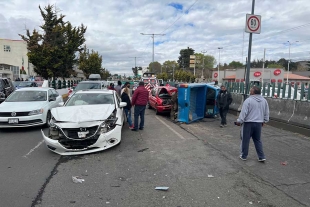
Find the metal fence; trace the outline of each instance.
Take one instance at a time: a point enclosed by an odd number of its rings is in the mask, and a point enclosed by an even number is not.
[[[64,81],[58,80],[59,81],[54,80],[53,81],[49,81],[48,83],[49,87],[51,87],[55,89],[70,88],[74,86],[74,85],[79,83],[81,81],[79,80],[62,80]]]
[[[310,90],[307,88],[303,82],[300,86],[300,88],[297,84],[293,85],[290,83],[264,83],[263,86],[261,82],[259,83],[252,83],[250,84],[250,88],[255,85],[261,88],[261,92],[262,96],[267,97],[298,100],[303,101],[310,101]],[[232,93],[245,94],[246,89],[245,84],[246,83],[240,82],[226,82],[224,84],[228,91]]]

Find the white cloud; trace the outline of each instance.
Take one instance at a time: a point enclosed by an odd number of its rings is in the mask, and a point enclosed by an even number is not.
[[[131,0],[123,1],[101,0],[74,0],[70,1],[64,0],[34,0],[30,1],[18,0],[0,0],[2,11],[0,15],[0,38],[13,39],[20,39],[19,34],[25,34],[25,27],[31,30],[38,29],[42,22],[38,6],[45,7],[48,3],[55,4],[60,13],[66,15],[65,19],[71,22],[74,26],[78,26],[82,23],[87,26],[86,43],[89,48],[98,51],[103,57],[103,66],[113,73],[131,73],[131,69],[134,65],[134,57],[137,57],[137,65],[147,66],[152,59],[152,36],[144,36],[139,33],[165,33],[165,36],[155,36],[155,42],[162,42],[155,46],[155,61],[176,60],[178,59],[180,49],[192,47],[197,53],[207,49],[208,53],[218,58],[218,47],[223,47],[221,54],[221,62],[244,61],[247,55],[248,41],[249,34],[243,34],[243,29],[245,25],[245,14],[251,12],[251,0],[198,0],[188,13],[184,12],[196,1],[181,0],[177,1],[159,0],[155,1],[147,0]],[[295,30],[280,32],[309,22],[310,0],[261,0],[256,2],[255,13],[262,15],[262,33],[253,35],[252,59],[262,58],[264,48],[267,48],[266,58],[271,59],[288,58],[288,46],[287,41],[295,42],[291,46],[291,56],[293,60],[309,60],[310,24]],[[183,10],[177,9],[169,5],[171,2],[183,5]],[[296,39],[300,43],[295,43]]]

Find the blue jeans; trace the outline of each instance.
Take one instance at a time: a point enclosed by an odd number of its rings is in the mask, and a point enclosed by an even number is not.
[[[124,108],[127,119],[127,121],[130,127],[132,126],[131,111],[131,109]]]
[[[249,149],[249,145],[251,137],[252,137],[255,147],[258,157],[258,158],[263,159],[265,159],[265,154],[264,156],[263,148],[261,140],[261,135],[262,123],[250,122],[244,122],[242,128],[243,128],[242,139],[242,145],[241,143],[242,153],[241,151],[242,158],[247,158]]]
[[[141,106],[143,105],[135,105],[134,110],[134,129],[138,130],[137,129],[139,128],[142,129],[144,128],[144,116],[146,107],[145,105]],[[139,123],[138,124],[139,118],[140,115],[140,125],[138,128]]]

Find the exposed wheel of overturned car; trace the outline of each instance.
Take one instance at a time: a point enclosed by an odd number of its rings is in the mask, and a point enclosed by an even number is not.
[[[50,127],[51,113],[49,110],[47,113],[46,120],[45,127]]]

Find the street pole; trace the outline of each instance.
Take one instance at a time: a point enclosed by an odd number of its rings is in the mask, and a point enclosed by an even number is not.
[[[175,65],[173,65],[173,83],[174,81],[174,75]]]
[[[265,62],[265,58],[266,48],[264,48],[264,52],[263,61],[263,66],[262,79],[262,85],[264,88],[264,76]]]
[[[195,77],[195,72],[196,60],[196,56],[195,54],[194,65],[194,75]]]
[[[249,88],[250,84],[249,86],[250,80],[249,82],[250,74],[250,70],[251,56],[252,40],[252,35],[254,34],[250,33],[249,35],[249,39],[248,56],[247,66],[246,75],[246,88],[245,97],[246,99],[248,92],[249,94]],[[255,4],[255,0],[252,0],[252,9],[251,13],[253,16],[254,12]]]
[[[288,65],[287,78],[287,82],[286,80],[287,84],[288,86],[288,76],[289,72],[290,60],[290,48],[291,44],[290,41],[288,41],[289,45],[289,56]]]
[[[219,78],[220,74],[219,70],[220,66],[220,50],[224,48],[222,47],[218,47],[219,53],[219,57],[218,70],[218,77],[217,75],[218,81],[218,85],[219,83]]]
[[[149,34],[139,33],[142,35],[151,35],[153,39],[153,45],[152,58],[152,62],[153,64],[154,62],[154,41],[155,35],[165,36],[164,35],[166,34],[153,34],[155,33],[151,34]],[[153,67],[154,67],[152,63],[152,72],[153,72]]]
[[[208,51],[201,51],[203,54],[203,62],[202,75],[202,79],[203,77],[204,73],[203,75],[204,69],[204,65],[205,67],[204,60],[204,54]]]

